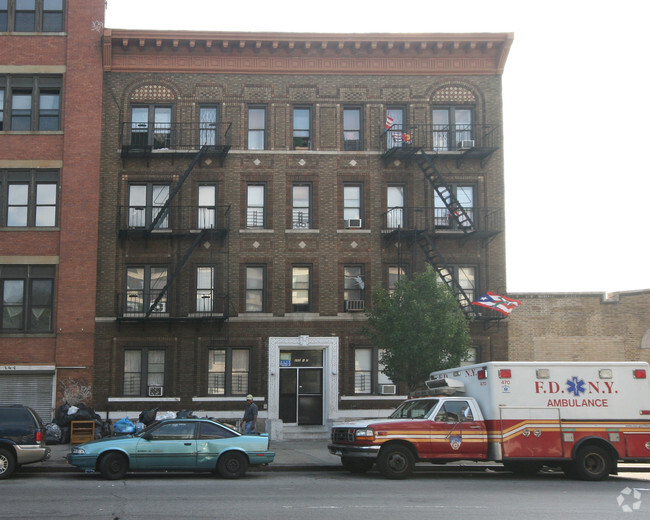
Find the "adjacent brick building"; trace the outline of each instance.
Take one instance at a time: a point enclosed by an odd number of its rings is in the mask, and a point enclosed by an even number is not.
[[[25,2],[6,0],[0,5],[0,404],[24,403],[34,406],[46,421],[50,419],[53,409],[65,396],[87,398],[92,395],[95,313],[102,87],[102,37],[105,3],[101,0],[37,0]]]
[[[558,293],[518,294],[513,296],[522,301],[522,305],[515,310],[509,319],[509,346],[508,359],[516,361],[562,361],[650,361],[650,289],[607,294],[597,293]]]
[[[346,416],[380,414],[400,399],[400,390],[382,375],[377,351],[360,333],[373,292],[432,263],[459,296],[464,312],[477,318],[472,325],[476,360],[503,359],[507,353],[507,323],[467,303],[486,290],[505,291],[505,270],[501,76],[512,40],[512,34],[340,35],[336,34],[213,33],[106,30],[104,34],[104,89],[98,279],[95,407],[116,417],[150,408],[196,410],[229,420],[240,418],[245,394],[254,393],[267,427],[276,437],[325,431],[329,422]]]

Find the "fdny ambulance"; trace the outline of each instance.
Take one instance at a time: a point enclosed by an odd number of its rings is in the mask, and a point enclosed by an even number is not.
[[[536,473],[543,465],[561,467],[567,476],[584,480],[601,480],[616,472],[618,462],[650,462],[650,373],[648,364],[640,362],[490,362],[430,373],[425,397],[410,399],[402,403],[389,418],[334,425],[328,447],[330,453],[340,456],[344,467],[355,473],[367,472],[375,463],[385,478],[406,479],[413,471],[416,462],[444,463],[461,460],[502,462],[505,468],[517,473]]]

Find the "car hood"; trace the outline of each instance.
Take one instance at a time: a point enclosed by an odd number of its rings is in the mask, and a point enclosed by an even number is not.
[[[392,425],[398,423],[405,423],[403,422],[411,423],[415,421],[423,421],[426,419],[402,419],[404,418],[397,419],[379,418],[377,419],[369,419],[350,422],[335,424],[334,423],[333,428],[368,428],[370,427],[375,428],[383,426]]]

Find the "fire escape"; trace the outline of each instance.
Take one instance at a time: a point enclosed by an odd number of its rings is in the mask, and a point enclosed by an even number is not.
[[[477,211],[461,203],[455,195],[452,187],[446,180],[436,165],[440,158],[455,160],[457,168],[468,159],[479,159],[481,166],[500,146],[499,128],[494,125],[474,125],[447,125],[443,129],[438,125],[412,125],[406,130],[400,125],[393,125],[382,134],[382,157],[385,164],[392,160],[406,164],[415,163],[435,192],[437,200],[445,207],[437,208],[428,205],[424,207],[390,208],[385,215],[384,235],[385,242],[406,240],[415,244],[424,255],[425,261],[434,267],[440,278],[457,297],[460,308],[467,317],[475,320],[488,321],[503,319],[503,315],[474,305],[438,245],[441,239],[451,237],[473,239],[489,239],[503,231],[503,209]]]
[[[225,255],[224,272],[228,272],[228,236],[230,224],[230,206],[220,206],[215,203],[204,208],[199,205],[183,206],[178,203],[180,191],[197,166],[210,163],[217,159],[222,166],[231,146],[231,123],[211,123],[208,128],[202,124],[148,124],[127,122],[123,124],[121,135],[121,157],[124,164],[130,158],[144,158],[148,167],[151,159],[166,158],[173,161],[191,158],[190,162],[163,200],[145,204],[129,202],[129,206],[121,207],[119,213],[119,236],[122,241],[136,239],[147,245],[150,240],[163,241],[176,241],[176,260],[159,286],[138,290],[129,290],[124,294],[118,296],[118,322],[143,322],[153,318],[159,321],[226,321],[229,315],[229,287],[224,288],[223,302],[218,310],[214,297],[216,288],[212,287],[212,294],[208,291],[202,296],[213,300],[189,313],[169,312],[167,305],[170,289],[178,279],[188,261],[201,244],[210,251],[212,261],[216,249]],[[224,273],[224,279],[227,283],[228,278]]]

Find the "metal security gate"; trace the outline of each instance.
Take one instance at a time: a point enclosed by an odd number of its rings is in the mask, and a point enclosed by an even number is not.
[[[52,421],[53,385],[53,380],[54,374],[50,373],[44,374],[10,374],[2,373],[0,376],[0,405],[7,405],[19,404],[28,406],[34,409],[41,418],[44,424]]]

